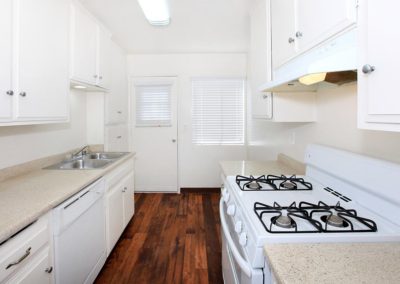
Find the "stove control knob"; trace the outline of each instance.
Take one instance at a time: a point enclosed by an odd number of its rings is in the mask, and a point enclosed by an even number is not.
[[[227,192],[226,191],[223,195],[223,198],[226,203],[228,202],[230,198],[230,194]]]
[[[237,221],[235,225],[235,230],[238,234],[239,233],[242,231],[243,227],[242,221]]]
[[[229,205],[227,209],[227,214],[231,216],[232,216],[234,215],[236,210],[235,205],[231,204],[233,205]]]
[[[244,231],[243,233],[241,233],[239,238],[239,242],[242,246],[246,246],[247,244],[247,235]]]

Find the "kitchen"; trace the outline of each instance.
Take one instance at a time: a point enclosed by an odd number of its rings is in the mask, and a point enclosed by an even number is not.
[[[396,81],[396,44],[383,44],[400,38],[395,22],[398,5],[393,1],[349,0],[204,0],[200,1],[130,0],[4,0],[0,5],[0,144],[2,156],[0,163],[0,283],[388,283],[400,282],[400,195],[394,183],[400,172],[399,99],[390,82]]]

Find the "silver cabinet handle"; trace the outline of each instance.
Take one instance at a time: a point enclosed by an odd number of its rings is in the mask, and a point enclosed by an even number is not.
[[[21,92],[18,94],[22,97],[26,97],[27,93],[26,95],[26,92]]]
[[[6,92],[7,95],[12,96],[14,95],[14,92],[11,90],[10,90]]]
[[[31,247],[29,247],[26,251],[24,255],[19,258],[18,260],[7,265],[6,270],[14,266],[19,264],[20,263],[30,255],[31,251]]]
[[[367,64],[362,67],[362,72],[365,74],[369,74],[375,71],[375,66],[371,66],[370,64]]]
[[[127,187],[123,187],[125,188],[121,191],[123,192],[126,192],[127,191]]]
[[[120,139],[122,138],[122,136],[118,136],[115,138]]]
[[[122,114],[122,111],[117,111],[118,114]]]
[[[93,76],[96,80],[98,77],[98,75],[93,75]]]
[[[267,93],[266,95],[265,93],[263,96],[263,99],[267,99],[268,97]]]
[[[175,143],[176,143],[177,140],[176,139],[172,139],[172,142]]]
[[[299,31],[297,31],[295,35],[296,35],[296,38],[301,38],[303,35],[303,33]]]
[[[104,78],[101,76],[99,76],[99,79],[102,80]]]
[[[53,270],[53,267],[51,266],[47,268],[46,267],[45,272],[50,274]]]
[[[294,42],[296,40],[294,38],[290,37],[289,37],[288,41],[290,44]]]

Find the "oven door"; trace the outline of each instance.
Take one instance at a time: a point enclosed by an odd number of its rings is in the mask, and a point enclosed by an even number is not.
[[[230,216],[226,212],[226,207],[222,198],[220,199],[220,211],[222,243],[222,266],[224,282],[226,284],[260,284],[264,283],[263,270],[258,268],[258,269],[252,268],[246,257],[246,255],[239,243],[237,235],[234,230],[233,223]]]

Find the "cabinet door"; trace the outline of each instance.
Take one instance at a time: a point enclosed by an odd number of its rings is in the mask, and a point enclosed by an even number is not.
[[[12,0],[5,0],[0,3],[0,70],[0,121],[7,121],[12,119],[12,103],[13,97],[10,92],[12,89],[11,83],[11,79],[12,41]]]
[[[94,20],[83,8],[77,5],[72,5],[72,46],[71,79],[93,85],[97,83],[98,74],[97,71],[97,25]]]
[[[110,126],[106,127],[105,132],[105,150],[108,151],[121,152],[125,152],[129,151],[129,129],[127,125],[122,125],[124,126]]]
[[[356,23],[356,10],[357,0],[297,0],[297,22],[296,39],[298,43],[299,51],[303,52],[335,35]]]
[[[127,123],[128,115],[128,93],[127,70],[127,64],[126,55],[122,49],[117,45],[111,41],[110,55],[111,53],[111,65],[110,63],[111,78],[110,91],[106,95],[106,124],[118,124]]]
[[[110,192],[106,194],[107,222],[107,254],[109,254],[121,235],[123,231],[124,226],[123,217],[123,188],[120,183],[110,190]]]
[[[69,38],[70,0],[39,0],[35,1],[27,0],[15,0],[14,13],[15,21],[14,34],[16,38],[14,51],[17,59],[14,71],[15,76],[16,94],[18,101],[16,117],[19,120],[66,120],[68,116],[69,68]]]
[[[124,228],[129,222],[134,214],[134,174],[132,173],[127,176],[127,177],[124,183],[124,207],[123,205],[124,211]]]
[[[16,274],[6,283],[13,284],[41,284],[52,283],[53,278],[51,273],[53,270],[51,262],[50,253],[49,247],[46,247],[33,259],[22,268],[16,272]]]
[[[277,68],[292,58],[296,54],[296,50],[295,29],[295,14],[295,0],[271,0],[271,15],[272,37],[272,63],[275,70]]]
[[[111,80],[110,75],[110,48],[111,40],[108,34],[102,28],[98,26],[97,29],[97,74],[98,76],[97,85],[103,88],[109,89]]]
[[[400,59],[397,55],[400,36],[398,12],[400,8],[400,2],[387,0],[379,1],[368,0],[360,2],[359,36],[360,56],[358,74],[359,126],[362,128],[395,131],[400,131],[400,98],[399,91],[393,86],[398,79],[397,67],[400,65]],[[375,70],[368,70],[368,65],[374,66]],[[366,68],[363,73],[363,67]]]

